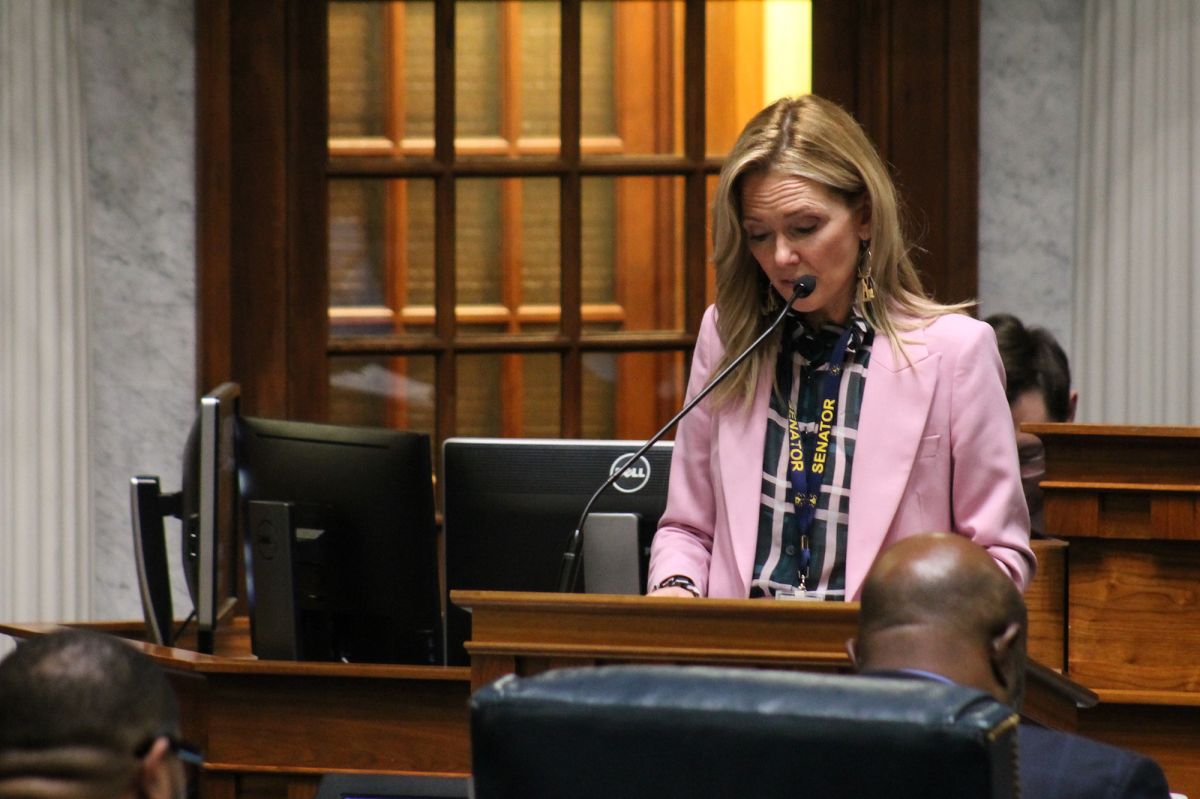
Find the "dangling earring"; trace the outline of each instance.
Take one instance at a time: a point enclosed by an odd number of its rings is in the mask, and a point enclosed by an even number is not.
[[[870,263],[872,255],[869,240],[863,239],[860,243],[860,255],[858,263],[857,275],[859,282],[859,290],[864,305],[873,301],[876,295],[874,279],[871,273]]]

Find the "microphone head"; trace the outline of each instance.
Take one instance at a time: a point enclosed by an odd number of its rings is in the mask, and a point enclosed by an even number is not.
[[[808,274],[800,277],[794,285],[794,291],[791,299],[789,305],[797,300],[806,298],[812,294],[816,287],[817,280],[814,275]]]

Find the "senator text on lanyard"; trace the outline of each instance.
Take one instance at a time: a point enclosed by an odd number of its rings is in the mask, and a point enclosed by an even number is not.
[[[795,402],[790,403],[788,412],[789,448],[789,480],[792,491],[796,529],[802,540],[801,561],[799,565],[801,584],[805,582],[811,557],[809,532],[814,520],[822,485],[832,428],[836,421],[843,363],[852,332],[852,326],[847,326],[832,351],[822,386],[815,430],[808,433],[801,433]]]

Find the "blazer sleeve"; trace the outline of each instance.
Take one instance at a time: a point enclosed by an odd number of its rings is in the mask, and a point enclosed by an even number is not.
[[[1004,388],[1004,374],[993,330],[987,325],[969,320],[972,324],[955,326],[953,333],[959,345],[946,351],[959,350],[953,368],[950,424],[952,468],[951,497],[954,529],[986,548],[998,564],[1023,591],[1027,588],[1033,577],[1036,561],[1029,544],[1030,520],[1021,482],[1015,438]]]
[[[1026,797],[1054,797],[1058,799],[1169,799],[1170,794],[1166,778],[1160,766],[1154,761],[1138,753],[1072,734],[1048,730],[1023,721],[1018,728],[1020,794]]]
[[[666,506],[652,543],[647,583],[649,591],[668,576],[681,575],[691,578],[702,596],[706,596],[715,524],[715,491],[712,458],[715,430],[707,398],[680,421],[675,436]],[[710,306],[704,315],[694,352],[687,393],[689,402],[706,385],[723,352],[716,326],[716,306]]]

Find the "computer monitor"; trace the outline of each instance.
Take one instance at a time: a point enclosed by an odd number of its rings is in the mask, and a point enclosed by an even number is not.
[[[181,491],[163,495],[157,476],[139,475],[131,480],[131,505],[135,556],[148,640],[164,645],[174,645],[176,636],[163,517],[170,515],[180,520],[183,570],[192,603],[197,629],[197,651],[213,653],[214,636],[221,619],[229,615],[237,600],[239,587],[237,553],[237,479],[234,444],[241,388],[235,383],[224,383],[201,398],[197,416],[184,447]]]
[[[443,444],[442,479],[445,545],[446,621],[446,658],[451,665],[469,662],[463,643],[469,638],[470,614],[449,602],[448,591],[462,589],[556,592],[564,550],[589,497],[618,467],[627,473],[596,500],[591,514],[632,513],[637,525],[638,586],[645,586],[650,544],[666,501],[672,442],[655,443],[642,462],[630,467],[627,461],[642,442],[603,440],[451,438]],[[588,575],[585,547],[584,591]]]
[[[430,440],[424,433],[244,417],[239,427],[238,453],[253,643],[258,657],[340,661],[433,664],[441,660],[436,534]]]

